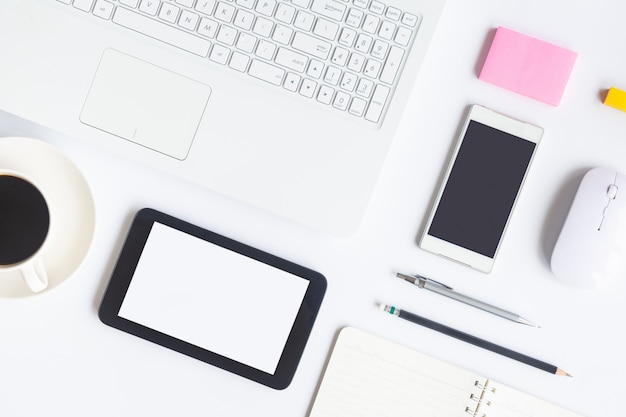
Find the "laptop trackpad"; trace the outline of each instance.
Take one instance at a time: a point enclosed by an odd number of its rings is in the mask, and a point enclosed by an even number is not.
[[[186,158],[211,93],[211,87],[136,58],[108,48],[104,53],[79,119],[84,123],[177,159],[182,160]]]

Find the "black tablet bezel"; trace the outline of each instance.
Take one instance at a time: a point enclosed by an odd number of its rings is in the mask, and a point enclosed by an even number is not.
[[[231,372],[275,389],[285,389],[292,380],[310,334],[324,295],[327,285],[325,277],[319,273],[281,258],[155,210],[146,208],[139,211],[134,219],[98,311],[99,318],[105,324]],[[154,222],[160,223],[276,268],[308,280],[309,284],[274,374],[270,374],[176,338],[120,317],[119,312],[131,282],[140,257]]]

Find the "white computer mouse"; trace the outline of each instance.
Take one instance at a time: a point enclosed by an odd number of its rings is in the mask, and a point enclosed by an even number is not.
[[[556,277],[566,283],[585,288],[596,288],[605,286],[614,279],[626,278],[626,175],[606,168],[594,168],[586,173],[580,184],[551,256],[551,268]]]

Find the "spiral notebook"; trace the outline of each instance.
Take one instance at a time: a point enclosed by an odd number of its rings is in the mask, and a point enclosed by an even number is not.
[[[415,351],[353,327],[342,329],[333,350],[309,417],[352,417],[387,416],[402,417],[406,416],[451,417],[583,417],[578,414],[470,371]]]

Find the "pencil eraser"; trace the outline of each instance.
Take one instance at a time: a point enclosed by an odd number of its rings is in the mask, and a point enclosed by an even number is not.
[[[500,26],[497,30],[480,74],[479,79],[546,103],[556,107],[560,102],[577,57],[577,53],[556,45],[523,34]]]
[[[613,87],[611,87],[608,91],[606,96],[603,102],[604,104],[620,110],[626,112],[626,92]]]

